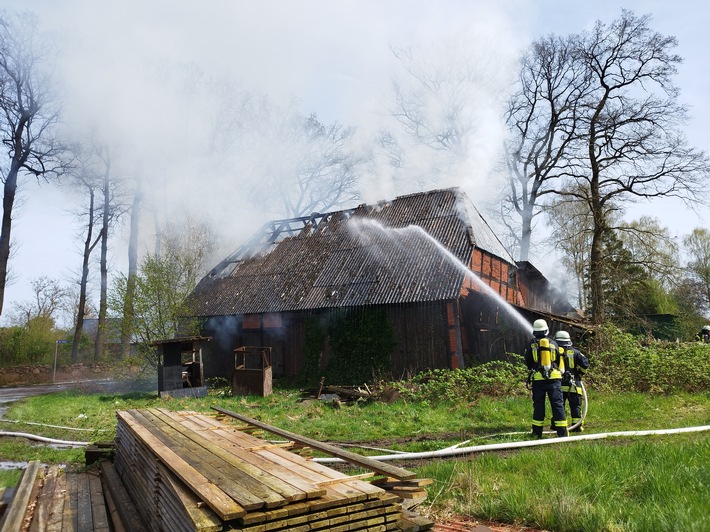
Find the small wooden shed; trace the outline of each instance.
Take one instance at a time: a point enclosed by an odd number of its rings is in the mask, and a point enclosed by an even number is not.
[[[151,345],[156,347],[158,354],[158,391],[160,397],[168,396],[177,397],[199,397],[206,396],[207,392],[204,377],[202,354],[203,344],[211,340],[211,337],[203,336],[189,336],[155,341]]]
[[[234,350],[234,361],[235,359],[234,372],[232,378],[232,396],[245,395],[258,395],[264,397],[271,395],[272,387],[271,347],[247,346],[242,346]]]

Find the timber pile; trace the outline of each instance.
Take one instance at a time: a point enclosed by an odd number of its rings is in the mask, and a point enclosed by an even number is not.
[[[191,412],[173,412],[163,409],[119,411],[114,462],[116,470],[129,492],[149,530],[193,531],[241,530],[254,532],[277,531],[309,531],[314,530],[343,531],[430,530],[435,523],[403,508],[400,497],[365,480],[375,473],[350,476],[309,460],[288,450],[285,444],[271,444],[208,415]],[[379,462],[371,469],[396,482],[416,483],[413,473]],[[359,462],[369,462],[361,456]]]
[[[0,531],[5,532],[27,531],[34,532],[88,531],[108,532],[117,528],[111,528],[109,522],[111,510],[104,497],[102,482],[97,473],[67,473],[59,466],[42,466],[38,461],[32,461],[24,471],[16,490],[0,521]]]

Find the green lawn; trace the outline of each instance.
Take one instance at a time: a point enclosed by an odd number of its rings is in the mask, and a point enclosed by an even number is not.
[[[398,464],[436,482],[429,487],[429,498],[418,510],[433,517],[455,515],[554,530],[624,531],[629,530],[710,530],[710,432],[692,434],[619,438],[548,445],[536,448],[481,453],[414,464]],[[158,399],[156,394],[83,394],[79,392],[66,392],[30,398],[12,405],[0,423],[0,430],[28,432],[52,438],[87,441],[111,440],[115,434],[115,410],[158,406],[174,410],[210,411],[213,404],[321,441],[359,443],[363,446],[411,451],[439,449],[468,440],[467,446],[527,440],[530,427],[531,401],[528,397],[482,398],[468,404],[417,402],[364,402],[338,407],[323,401],[303,401],[298,390],[278,389],[270,397],[232,397],[216,394],[197,399]],[[655,395],[635,393],[604,394],[591,392],[585,434],[616,431],[658,429],[710,425],[710,394]],[[65,463],[79,468],[83,462],[83,450],[54,449],[19,438],[1,438],[0,458],[12,461],[40,460],[45,463]],[[0,476],[0,483],[11,486],[17,479],[10,473]],[[382,451],[362,450],[370,454]]]

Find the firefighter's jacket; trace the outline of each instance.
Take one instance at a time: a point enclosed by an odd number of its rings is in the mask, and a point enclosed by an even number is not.
[[[589,366],[588,358],[572,345],[567,346],[559,346],[558,351],[563,360],[566,371],[563,375],[563,382],[562,380],[563,391],[570,391],[570,386],[579,386],[582,377]]]
[[[547,338],[538,338],[534,337],[530,342],[526,349],[524,357],[527,367],[532,373],[532,381],[561,379],[565,371],[564,361],[559,352],[559,348],[555,341]],[[543,362],[548,354],[550,358],[550,367],[545,369]],[[548,346],[540,345],[543,340],[549,342]]]

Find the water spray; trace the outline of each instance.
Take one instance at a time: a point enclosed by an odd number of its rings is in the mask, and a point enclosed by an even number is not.
[[[363,228],[374,230],[383,233],[387,236],[391,232],[397,234],[414,234],[425,239],[435,246],[437,250],[449,263],[457,268],[467,278],[471,280],[480,288],[482,292],[496,300],[501,306],[516,322],[525,332],[530,332],[531,326],[529,322],[518,312],[512,306],[512,305],[486,283],[472,270],[450,251],[439,241],[420,226],[416,225],[410,225],[400,228],[387,227],[376,221],[371,219],[354,217],[348,220],[348,226],[356,229],[359,235]]]
[[[362,237],[362,229],[371,229],[387,235],[391,232],[396,234],[401,233],[413,233],[425,239],[434,245],[438,252],[465,275],[465,277],[471,280],[486,294],[498,302],[523,330],[530,331],[531,327],[530,323],[518,312],[497,292],[486,283],[472,270],[435,238],[419,225],[410,225],[400,228],[387,227],[374,220],[366,218],[355,217],[348,220],[348,226],[356,229],[358,236]],[[583,407],[580,420],[567,429],[572,430],[580,426],[586,417],[588,408],[587,393],[583,383],[581,384],[583,399]]]

